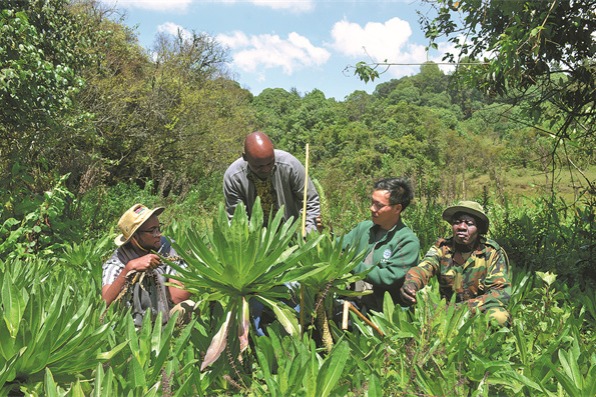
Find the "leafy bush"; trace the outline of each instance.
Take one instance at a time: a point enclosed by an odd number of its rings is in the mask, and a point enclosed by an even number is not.
[[[0,260],[10,260],[22,258],[30,258],[52,256],[68,241],[77,241],[80,234],[80,223],[73,219],[71,214],[74,197],[64,186],[67,175],[60,178],[52,189],[45,192],[41,195],[32,195],[28,200],[12,203],[11,202],[19,197],[9,197],[8,209],[0,207],[0,253]]]
[[[142,188],[134,183],[120,183],[110,188],[99,186],[83,194],[78,201],[77,210],[77,214],[83,223],[84,229],[89,237],[96,237],[114,229],[120,216],[129,208],[136,203],[141,203],[149,207],[153,207],[160,204],[160,199],[152,193],[153,183],[149,182]]]
[[[589,203],[585,206],[577,205],[569,208],[563,201],[554,201],[550,198],[541,197],[525,202],[520,206],[507,205],[503,207],[495,206],[490,220],[494,220],[491,233],[507,251],[512,262],[529,270],[552,271],[571,284],[596,286],[596,254],[596,230],[594,226],[594,205]]]
[[[306,252],[317,244],[318,240],[313,238],[309,243],[299,246],[293,243],[299,223],[290,221],[283,223],[283,210],[278,211],[274,219],[263,228],[263,213],[258,198],[249,221],[244,205],[238,205],[231,222],[222,204],[214,221],[212,234],[208,235],[207,243],[198,235],[189,230],[183,245],[177,246],[189,268],[185,268],[172,264],[180,274],[176,278],[183,282],[186,288],[206,300],[218,302],[224,308],[224,317],[201,365],[202,370],[217,360],[227,345],[230,330],[237,329],[237,338],[231,339],[239,344],[240,355],[248,346],[249,324],[249,307],[260,304],[272,310],[291,336],[299,333],[296,317],[288,306],[281,302],[279,298],[289,298],[288,283],[297,281],[319,270],[313,266],[296,267],[295,265]]]

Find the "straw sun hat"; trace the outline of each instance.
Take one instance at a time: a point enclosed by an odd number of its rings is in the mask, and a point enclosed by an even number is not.
[[[165,207],[159,207],[151,209],[141,204],[135,204],[123,214],[118,223],[121,233],[114,241],[117,246],[120,246],[127,243],[141,225],[153,215],[159,216],[164,211]]]
[[[484,211],[483,207],[478,203],[474,201],[460,201],[456,205],[446,208],[443,213],[442,217],[445,221],[450,222],[453,220],[453,216],[458,213],[464,213],[473,216],[479,220],[480,220],[483,225],[479,229],[480,234],[487,234],[489,227],[489,219]]]

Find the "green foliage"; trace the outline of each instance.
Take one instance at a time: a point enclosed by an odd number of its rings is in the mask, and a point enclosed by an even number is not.
[[[78,150],[82,146],[89,149],[91,137],[87,131],[88,112],[76,110],[76,96],[85,84],[81,71],[92,64],[95,58],[88,50],[94,43],[94,38],[101,36],[103,32],[96,30],[77,14],[73,13],[69,0],[38,0],[16,1],[4,1],[0,7],[0,102],[0,169],[5,176],[15,172],[15,167],[20,168],[18,173],[27,177],[14,179],[11,183],[14,192],[20,192],[23,187],[37,195],[51,187],[57,175],[72,173],[78,175],[80,163],[89,155]]]
[[[431,40],[453,29],[453,9],[463,10],[464,29],[474,24],[467,57],[454,76],[444,75],[435,63],[423,64],[419,74],[379,84],[372,95],[357,91],[339,103],[318,90],[305,94],[271,88],[254,97],[225,74],[226,53],[211,36],[200,34],[156,37],[157,63],[139,46],[135,31],[125,27],[95,1],[5,1],[0,8],[0,137],[0,299],[0,395],[199,395],[466,395],[471,396],[594,395],[596,380],[594,264],[593,101],[593,13],[580,11],[588,2],[518,2],[438,1],[439,18],[427,26]],[[341,252],[339,239],[312,234],[304,242],[297,234],[297,223],[283,223],[279,214],[265,229],[258,209],[249,221],[242,209],[230,221],[221,206],[221,176],[226,166],[240,155],[245,134],[258,128],[270,134],[277,146],[301,157],[306,143],[311,144],[312,174],[324,196],[323,217],[328,232],[340,236],[369,215],[369,193],[375,179],[406,175],[415,187],[416,199],[403,216],[420,238],[423,251],[449,231],[440,216],[443,207],[461,198],[476,198],[490,209],[491,234],[508,252],[513,268],[512,325],[494,329],[483,316],[470,316],[467,309],[439,299],[436,283],[423,292],[416,307],[404,310],[386,299],[383,312],[369,317],[385,336],[353,314],[348,332],[338,328],[331,315],[332,299],[347,293],[343,286],[360,276],[349,273],[357,253]],[[128,312],[106,307],[100,298],[101,264],[112,247],[116,219],[135,202],[169,208],[162,218],[189,266],[178,274],[200,303],[201,314],[186,327],[145,325],[137,331]],[[302,286],[302,315],[316,318],[324,306],[334,345],[318,344],[320,325],[310,328],[288,304],[287,283],[299,280]],[[274,313],[267,336],[249,339],[251,302],[260,302]],[[357,70],[371,82],[380,76],[376,65],[359,63]],[[482,60],[473,53],[498,48],[494,59]],[[531,182],[519,181],[516,173],[541,171]],[[531,188],[535,198],[523,199],[512,191]],[[559,169],[570,175],[565,200],[555,198],[567,188]],[[484,98],[482,90],[508,96]]]
[[[299,224],[291,221],[283,223],[283,209],[279,211],[266,227],[263,227],[263,215],[259,199],[256,200],[250,221],[242,204],[237,207],[231,222],[222,204],[213,223],[212,233],[207,235],[207,242],[193,230],[188,230],[183,243],[176,247],[189,267],[183,268],[172,264],[180,274],[175,277],[184,283],[187,290],[200,295],[203,300],[217,302],[222,305],[225,318],[218,323],[219,331],[214,336],[201,367],[201,371],[218,359],[228,343],[229,330],[237,329],[237,337],[231,340],[240,344],[240,354],[248,347],[249,325],[249,305],[256,301],[270,308],[289,334],[294,335],[299,332],[296,316],[289,307],[278,300],[282,298],[289,298],[286,283],[296,282],[320,270],[313,266],[296,267],[295,265],[306,252],[317,244],[318,239],[312,239],[305,245],[291,244],[296,235]]]
[[[99,268],[113,236],[64,246],[58,255],[28,256],[27,262],[15,260],[6,263],[1,273],[2,291],[0,306],[0,352],[4,356],[0,374],[4,389],[38,395],[285,395],[289,393],[297,395],[478,395],[592,395],[594,385],[596,303],[591,285],[568,287],[567,276],[544,272],[526,272],[513,262],[513,294],[509,307],[513,320],[509,328],[494,328],[483,315],[471,316],[467,308],[440,299],[436,280],[420,293],[417,306],[405,310],[386,298],[383,313],[372,313],[369,318],[385,335],[381,336],[368,324],[352,313],[349,331],[340,330],[330,315],[329,324],[335,342],[329,351],[317,343],[316,332],[289,334],[283,326],[297,321],[298,314],[282,303],[288,296],[284,283],[298,278],[305,289],[303,312],[312,315],[316,295],[330,298],[356,277],[348,273],[352,262],[359,257],[351,252],[340,254],[339,241],[326,236],[309,235],[306,241],[296,240],[296,224],[282,224],[277,220],[263,229],[258,209],[250,221],[241,210],[230,223],[223,208],[208,226],[198,228],[186,223],[171,223],[179,242],[177,249],[188,261],[187,273],[180,276],[200,301],[201,313],[189,325],[179,328],[171,322],[163,328],[148,321],[136,331],[129,313],[114,306],[106,312],[103,325],[99,321],[105,307],[99,296]],[[247,341],[246,311],[252,298],[269,304],[276,319],[268,328],[267,336],[253,337],[241,356],[241,341]],[[422,235],[442,235],[436,224],[440,207],[409,208],[409,222],[421,229],[428,228]],[[517,234],[506,235],[501,207],[491,204],[492,233],[503,233],[510,243]],[[199,370],[210,356],[209,349],[217,345],[224,357]],[[506,247],[511,257],[523,249]],[[510,210],[513,220],[524,213]],[[529,206],[524,211],[533,214]]]
[[[271,89],[271,87],[263,90],[260,94],[252,99],[252,107],[255,109],[258,122],[258,128],[262,128],[266,127],[268,135],[279,145],[284,148],[283,140],[287,133],[290,127],[288,119],[300,105],[301,99],[300,95],[296,91],[289,92],[280,88]]]
[[[172,352],[172,341],[175,323],[175,317],[165,327],[161,327],[161,318],[157,318],[154,325],[148,315],[144,320],[141,328],[137,330],[130,314],[119,318],[119,323],[115,330],[124,341],[118,346],[120,353],[110,361],[110,368],[114,374],[114,379],[119,386],[120,393],[137,396],[144,396],[150,393],[156,394],[162,382],[175,376],[172,372],[179,364],[176,358],[189,337],[188,331],[182,333],[176,350]],[[167,364],[169,371],[165,370]]]
[[[103,58],[97,69],[89,68],[85,71],[89,86],[80,96],[83,107],[96,116],[94,127],[103,138],[94,145],[96,156],[87,166],[91,186],[133,181],[141,186],[148,180],[154,181],[154,190],[162,196],[185,194],[203,178],[211,178],[214,173],[223,173],[226,164],[239,155],[241,150],[241,137],[251,128],[253,117],[247,107],[251,95],[236,83],[226,78],[224,70],[227,54],[223,47],[207,34],[194,33],[190,36],[161,34],[156,39],[153,50],[155,61],[140,47],[134,32],[111,20],[99,20],[98,24],[114,33],[103,38],[99,51]]]
[[[588,329],[593,323],[593,319],[586,320],[584,311],[569,305],[569,293],[564,291],[555,291],[557,284],[552,276],[543,274],[544,282],[540,285],[540,278],[520,271],[514,280],[515,292],[510,307],[514,320],[511,328],[492,329],[483,315],[470,317],[467,308],[442,300],[438,296],[438,285],[435,280],[418,296],[419,302],[414,309],[406,310],[394,306],[390,298],[385,300],[384,313],[372,316],[372,320],[387,334],[382,341],[364,324],[353,318],[356,326],[354,333],[346,335],[350,343],[355,361],[368,360],[367,365],[361,365],[360,370],[365,373],[372,371],[381,381],[382,391],[392,395],[500,395],[517,396],[539,394],[553,396],[565,389],[566,395],[589,395],[594,385],[590,383],[594,372],[594,350],[581,335],[593,340],[594,336]],[[576,365],[570,364],[570,356],[579,358]],[[353,370],[351,377],[357,383],[358,374]],[[572,315],[580,316],[572,321]]]
[[[112,230],[120,216],[129,208],[136,203],[141,203],[150,207],[154,207],[162,204],[158,197],[154,195],[154,183],[150,182],[145,184],[143,188],[133,183],[120,183],[108,189],[103,186],[96,187],[86,192],[80,196],[77,207],[77,211],[84,225],[84,229],[92,236],[96,236],[99,233]]]
[[[77,237],[76,223],[69,219],[68,215],[73,198],[72,193],[67,190],[64,185],[67,175],[58,180],[52,189],[23,201],[17,201],[19,196],[9,194],[1,198],[5,199],[4,208],[0,208],[0,235],[3,241],[0,245],[0,259],[8,260],[31,257],[55,255],[58,250],[64,246],[64,242]]]
[[[316,397],[321,396],[327,396],[346,395],[347,385],[340,382],[346,367],[350,366],[348,359],[350,350],[346,342],[338,343],[326,357],[322,357],[317,351],[313,340],[305,336],[302,340],[286,336],[282,338],[274,333],[267,337],[257,338],[256,343],[258,361],[261,369],[256,375],[254,388],[258,395],[280,396],[295,395]]]
[[[527,104],[526,113],[536,121],[542,118],[548,121],[548,126],[559,139],[571,139],[571,131],[579,129],[584,137],[594,138],[593,119],[595,115],[594,83],[596,76],[593,55],[596,48],[596,40],[593,34],[596,27],[596,18],[593,12],[593,1],[557,1],[553,2],[535,1],[518,2],[502,1],[483,2],[475,0],[464,1],[443,0],[439,1],[425,1],[436,11],[421,17],[422,26],[431,43],[435,45],[441,36],[445,36],[455,47],[455,51],[446,55],[445,59],[458,63],[464,56],[469,62],[458,67],[456,78],[461,79],[469,87],[478,88],[489,95],[506,97],[511,103],[517,104],[524,100]],[[468,39],[460,40],[463,33]]]
[[[85,280],[80,286],[82,290],[95,292],[101,289],[102,268],[97,263],[102,263],[113,249],[113,239],[111,235],[107,235],[102,238],[85,240],[80,243],[75,242],[65,243],[62,248],[62,251],[54,264],[55,272],[60,274],[65,277]]]
[[[3,105],[0,111],[0,123],[3,127],[0,132],[11,133],[13,129],[17,129],[51,120],[59,113],[71,107],[73,96],[80,88],[83,82],[77,70],[87,62],[83,52],[90,38],[82,33],[80,21],[69,12],[67,0],[36,0],[20,1],[6,0],[0,9],[0,95]]]
[[[98,362],[106,359],[118,350],[108,350],[105,342],[110,330],[109,324],[99,325],[97,314],[100,304],[95,291],[73,288],[76,286],[57,281],[51,274],[51,263],[37,259],[26,264],[17,260],[5,263],[5,267],[0,274],[2,289],[0,311],[2,320],[0,324],[0,355],[5,363],[0,373],[0,388],[4,391],[16,390],[21,384],[28,386],[44,378],[44,368],[49,369],[55,377],[59,376],[62,381],[74,380],[78,374],[82,374],[94,368]]]
[[[353,249],[342,250],[342,239],[334,239],[328,235],[318,236],[313,232],[305,237],[306,244],[315,239],[319,242],[306,252],[300,262],[300,266],[304,268],[315,267],[318,271],[302,279],[300,286],[300,310],[301,328],[305,330],[306,316],[312,317],[311,328],[316,318],[317,324],[316,329],[321,336],[322,343],[330,352],[334,343],[329,328],[329,320],[333,318],[337,297],[362,295],[346,289],[349,285],[364,278],[366,273],[354,275],[351,272],[357,264],[361,262],[364,257],[365,252],[357,252]]]
[[[379,77],[379,72],[376,70],[378,66],[374,65],[372,66],[364,62],[358,62],[354,68],[354,75],[357,75],[361,80],[365,82],[372,81]]]
[[[449,225],[443,221],[441,215],[444,207],[438,205],[427,201],[426,205],[420,204],[410,205],[403,213],[404,222],[414,231],[419,239],[422,252],[423,255],[427,249],[436,242],[439,237],[448,236],[450,231]]]
[[[594,272],[594,241],[595,237],[594,224],[594,211],[592,206],[588,205],[584,207],[568,207],[562,202],[553,202],[551,198],[538,198],[531,201],[525,208],[509,205],[500,209],[496,206],[491,217],[495,220],[492,233],[507,251],[513,263],[531,270],[551,271],[561,276],[571,284],[585,285],[589,284],[593,285],[596,280]]]

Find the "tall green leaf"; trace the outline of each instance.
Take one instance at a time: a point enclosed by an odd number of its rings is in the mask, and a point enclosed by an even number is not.
[[[334,389],[342,375],[350,353],[350,349],[348,343],[338,343],[322,365],[317,380],[317,396],[321,396],[325,397],[334,394]]]
[[[19,328],[29,297],[26,289],[18,288],[13,282],[10,273],[5,273],[2,285],[2,290],[1,292],[3,309],[3,317],[9,331],[11,338],[15,338]]]

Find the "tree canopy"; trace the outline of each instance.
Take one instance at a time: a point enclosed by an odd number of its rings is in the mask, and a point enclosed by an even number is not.
[[[496,94],[508,98],[515,104],[522,99],[530,104],[535,114],[545,110],[545,104],[553,105],[563,117],[551,116],[559,136],[568,138],[574,128],[593,136],[593,118],[596,113],[596,34],[595,0],[571,1],[483,1],[479,0],[463,1],[440,0],[427,2],[438,12],[434,18],[421,17],[422,26],[433,47],[440,37],[446,36],[458,52],[446,54],[446,60],[457,63],[463,60],[478,64],[457,68],[472,84],[490,95]]]
[[[507,86],[508,94],[485,96],[479,79],[488,66],[478,59],[461,66],[454,75],[445,74],[435,62],[424,63],[417,74],[378,84],[372,94],[357,90],[340,103],[318,89],[305,93],[273,87],[255,95],[239,85],[227,71],[228,52],[214,38],[206,34],[158,35],[151,50],[140,47],[136,31],[123,24],[121,16],[95,0],[3,3],[4,30],[22,25],[39,36],[0,36],[3,46],[0,50],[1,76],[8,76],[17,64],[24,75],[0,81],[3,97],[1,132],[2,203],[27,203],[21,199],[33,192],[39,196],[65,174],[69,190],[98,197],[119,184],[134,185],[164,197],[198,192],[206,203],[216,203],[221,194],[221,176],[228,165],[240,155],[245,134],[259,129],[268,133],[278,148],[288,150],[303,160],[306,143],[310,144],[312,174],[346,217],[346,225],[366,214],[366,208],[354,208],[354,200],[365,195],[373,180],[393,175],[408,176],[416,187],[417,196],[431,201],[494,195],[498,200],[505,201],[511,169],[540,173],[541,182],[557,183],[562,177],[551,172],[554,165],[575,166],[581,176],[595,160],[588,104],[581,114],[562,113],[553,96],[535,104],[542,93],[535,85],[525,91]],[[29,46],[42,65],[50,65],[58,71],[70,71],[58,83],[46,78],[36,62],[28,62],[27,51],[15,52],[17,46]],[[50,40],[44,32],[56,23],[64,41]],[[10,106],[10,94],[23,99],[21,107]],[[540,87],[556,86],[560,80],[551,77]],[[584,193],[574,180],[570,183],[578,196]],[[560,72],[562,84],[569,84],[571,77]],[[46,98],[33,89],[45,86]],[[561,136],[564,126],[569,139],[552,139]],[[462,85],[476,80],[478,86]],[[536,119],[527,117],[533,111]]]

